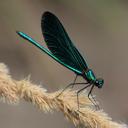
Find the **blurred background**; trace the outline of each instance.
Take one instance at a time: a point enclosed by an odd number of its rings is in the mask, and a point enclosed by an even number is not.
[[[103,77],[105,81],[104,87],[101,89],[96,88],[93,92],[96,96],[96,98],[99,102],[101,107],[106,112],[115,120],[119,122],[128,122],[128,104],[127,100],[128,94],[128,2],[125,0],[113,0],[115,1],[107,0],[47,0],[1,0],[0,3],[0,62],[4,62],[9,68],[11,74],[14,79],[19,80],[26,78],[30,74],[32,83],[41,84],[50,92],[63,88],[68,84],[72,82],[74,78],[74,73],[70,71],[56,62],[38,49],[33,46],[23,39],[16,34],[16,30],[22,31],[28,34],[36,40],[40,42],[44,46],[46,46],[41,32],[41,16],[44,11],[50,11],[56,15],[60,20],[63,24],[72,40],[80,51],[82,55],[86,58],[88,64],[94,71],[97,77]],[[41,127],[49,128],[53,127],[57,128],[74,127],[73,125],[64,118],[62,113],[58,112],[51,113],[45,114],[38,110],[30,104],[23,101],[20,105],[15,106],[2,103],[0,103],[0,124],[1,128],[36,128],[34,127],[43,128]],[[81,77],[79,81],[82,81]]]

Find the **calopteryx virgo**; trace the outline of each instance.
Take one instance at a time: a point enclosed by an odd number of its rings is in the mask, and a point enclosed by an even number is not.
[[[88,94],[89,99],[91,100],[89,96],[90,96],[92,91],[95,86],[101,89],[104,83],[104,80],[100,78],[96,78],[96,77],[93,72],[88,66],[85,60],[72,42],[69,37],[63,26],[59,20],[55,15],[50,12],[46,12],[42,15],[41,26],[44,39],[48,47],[48,49],[42,46],[28,35],[22,32],[18,31],[17,33],[22,37],[27,40],[34,45],[47,54],[59,63],[72,71],[76,74],[76,76],[74,82],[66,87],[72,86],[76,84],[86,84],[86,86],[78,91],[77,94],[78,108],[79,110],[79,102],[78,97],[79,93],[88,87],[91,86],[91,88]],[[86,83],[75,83],[77,78],[77,76],[82,76],[86,81]]]

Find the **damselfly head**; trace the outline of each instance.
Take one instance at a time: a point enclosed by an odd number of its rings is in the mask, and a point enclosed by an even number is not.
[[[98,88],[102,88],[103,84],[104,84],[104,80],[102,78],[98,78],[97,80],[96,78],[95,84]]]

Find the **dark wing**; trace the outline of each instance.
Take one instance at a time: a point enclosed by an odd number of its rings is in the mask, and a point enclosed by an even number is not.
[[[49,50],[42,46],[37,42],[29,36],[23,32],[19,31],[17,31],[17,34],[26,40],[27,40],[34,45],[44,52],[48,55],[59,63],[63,65],[69,69],[73,71],[78,74],[81,74],[82,72],[76,69],[75,69],[72,67],[68,65],[60,60],[49,51]]]
[[[75,69],[76,69],[82,72],[88,68],[86,63],[85,61],[79,52],[73,44],[64,28],[57,17],[51,13],[49,12],[45,12],[42,17],[41,28],[42,26],[42,34],[43,32],[44,39],[49,49],[53,54],[54,55],[61,61]]]

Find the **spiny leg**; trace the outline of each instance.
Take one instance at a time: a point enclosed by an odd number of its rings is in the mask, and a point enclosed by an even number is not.
[[[80,85],[85,84],[90,84],[88,82],[84,83],[83,81],[82,83],[81,82],[77,83],[72,83],[68,85],[75,85],[82,84]]]
[[[75,77],[75,78],[72,84],[68,84],[73,86],[71,87],[73,88],[78,76],[77,73]]]
[[[73,89],[74,85],[79,84],[89,84],[87,82],[85,83],[75,83],[77,79],[78,76],[77,73],[73,82],[74,83],[71,83],[64,88],[57,97],[59,97],[65,90],[71,86],[72,86]]]
[[[95,103],[96,110],[100,110],[100,106],[98,105],[96,100],[93,96],[92,93],[90,94]]]
[[[79,112],[79,93],[84,90],[88,87],[92,85],[90,84],[81,89],[77,92],[77,98],[78,110]]]
[[[59,97],[65,90],[71,86],[72,86],[73,89],[74,85],[83,84],[88,84],[88,82],[84,83],[75,83],[77,79],[78,75],[77,74],[73,82],[74,83],[71,83],[64,88],[59,94],[59,95],[56,96]]]
[[[89,98],[89,100],[94,104],[94,106],[96,106],[96,104],[93,102],[93,100],[95,101],[93,96],[92,96],[92,93],[91,93],[94,87],[94,85],[93,84],[88,94],[88,98]],[[91,95],[92,99],[89,97]],[[93,99],[93,100],[92,100]]]
[[[97,103],[95,99],[92,94],[92,91],[95,85],[92,85],[91,89],[90,90],[88,94],[88,97],[90,100],[92,102],[96,108],[98,108],[98,110],[100,109],[99,105]],[[92,99],[89,96],[91,95]],[[92,100],[93,99],[93,101]],[[94,101],[94,102],[93,102]]]
[[[65,87],[59,94],[59,95],[56,96],[59,97],[65,90],[71,86],[72,86],[72,89],[75,84],[76,80],[78,76],[77,73],[75,77],[75,78],[73,82],[73,83],[70,84]]]
[[[84,83],[80,83],[79,81],[79,83],[75,83],[78,76],[77,74],[73,82],[74,83],[71,83],[67,86],[66,87],[64,90],[69,87],[72,86],[73,89],[74,85],[81,84],[88,84],[88,82]]]

